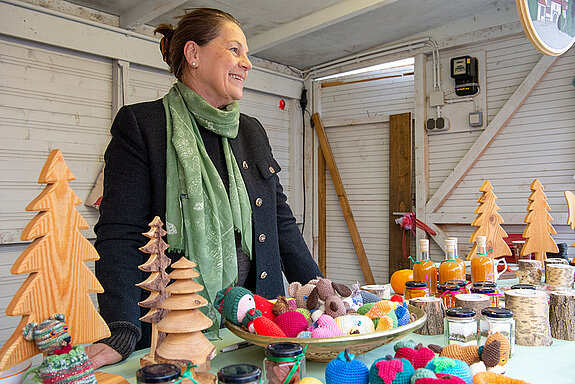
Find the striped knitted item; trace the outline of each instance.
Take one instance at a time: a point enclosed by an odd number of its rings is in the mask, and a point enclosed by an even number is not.
[[[60,355],[53,355],[46,357],[40,366],[34,369],[35,373],[39,377],[43,384],[64,384],[68,383],[87,384],[97,383],[92,363],[86,355],[82,346],[74,346],[69,353]]]

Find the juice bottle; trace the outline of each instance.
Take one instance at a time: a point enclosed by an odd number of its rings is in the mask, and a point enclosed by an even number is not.
[[[465,265],[464,260],[459,257],[458,248],[458,241],[457,237],[448,237],[449,240],[451,240],[455,241],[455,259],[462,267],[465,273],[466,268]],[[465,277],[463,280],[465,281]]]
[[[493,282],[496,280],[495,275],[495,271],[494,262],[492,258],[487,255],[486,248],[486,236],[477,236],[476,239],[477,249],[477,253],[473,257],[471,261],[471,279],[473,283],[484,281],[489,281]]]
[[[419,243],[420,249],[420,260],[416,261],[413,267],[413,281],[422,281],[426,282],[430,292],[433,295],[435,295],[437,287],[437,268],[434,262],[430,260],[429,253],[429,239],[420,239]]]
[[[447,239],[445,241],[446,251],[445,260],[440,264],[439,271],[439,284],[443,284],[450,280],[465,280],[465,270],[460,263],[456,261],[455,256],[455,241]]]

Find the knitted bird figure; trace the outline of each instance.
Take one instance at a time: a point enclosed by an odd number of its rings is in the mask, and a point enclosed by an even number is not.
[[[336,359],[328,363],[325,370],[325,374],[326,384],[369,384],[369,371],[366,365],[361,361],[355,359],[355,355],[349,352],[349,348],[343,352],[339,353]]]
[[[463,361],[449,358],[447,357],[436,357],[427,364],[425,368],[429,369],[436,373],[443,373],[448,374],[459,377],[463,380],[468,384],[472,384],[472,374],[469,365]]]
[[[393,359],[391,355],[387,355],[386,357],[375,360],[370,369],[369,374],[369,384],[410,384],[411,377],[414,373],[414,368],[408,360],[404,359]]]
[[[214,306],[225,319],[237,325],[244,326],[249,332],[267,336],[285,337],[285,333],[271,320],[263,316],[261,312],[255,308],[255,300],[253,294],[248,290],[242,287],[230,287],[232,288],[223,289],[217,292],[214,302]]]
[[[45,384],[64,384],[68,383],[89,384],[97,384],[92,363],[86,354],[82,346],[71,346],[71,337],[68,333],[68,328],[65,322],[65,316],[62,314],[56,314],[39,324],[34,323],[30,323],[25,326],[23,330],[23,335],[26,340],[34,341],[36,345],[46,356],[44,360],[40,366],[30,371],[35,374],[37,378]]]

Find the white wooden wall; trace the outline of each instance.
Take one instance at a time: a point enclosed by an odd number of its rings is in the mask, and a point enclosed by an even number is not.
[[[320,88],[321,117],[359,230],[376,283],[384,283],[388,281],[389,243],[388,239],[389,191],[389,114],[414,112],[413,87],[413,75],[407,76]],[[329,173],[326,183],[327,194],[327,277],[340,283],[351,284],[356,282],[365,283]],[[342,78],[337,80],[349,81],[413,72],[413,66],[394,69]]]
[[[90,192],[103,165],[103,155],[110,138],[109,131],[112,119],[113,69],[112,60],[79,52],[0,35],[0,136],[2,143],[0,147],[0,292],[0,346],[11,335],[21,318],[5,316],[5,309],[27,275],[11,275],[9,271],[14,262],[27,246],[18,240],[22,229],[37,212],[25,212],[25,207],[45,188],[36,181],[51,149],[61,149],[67,164],[77,179],[69,184],[83,202]],[[291,143],[296,140],[300,130],[301,115],[296,113],[295,100],[283,97],[286,102],[285,110],[279,109],[279,101],[282,97],[246,88],[241,105],[242,112],[257,117],[267,130],[275,156],[282,168],[279,175],[289,198],[293,159],[289,152]],[[125,104],[161,98],[175,80],[167,71],[128,63],[125,99]],[[92,227],[97,222],[98,214],[96,209],[79,204],[78,209]],[[84,233],[90,240],[94,237],[92,228]]]

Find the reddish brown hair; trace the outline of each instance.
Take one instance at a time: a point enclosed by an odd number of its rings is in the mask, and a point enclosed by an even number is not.
[[[208,43],[220,34],[222,25],[227,22],[232,22],[239,26],[241,25],[233,16],[221,10],[210,8],[199,8],[186,11],[185,15],[181,16],[176,28],[169,24],[160,24],[153,32],[163,34],[160,44],[160,47],[164,60],[170,67],[171,72],[181,81],[186,63],[186,59],[184,55],[184,50],[185,44],[189,41],[193,41],[200,46],[202,46]]]

